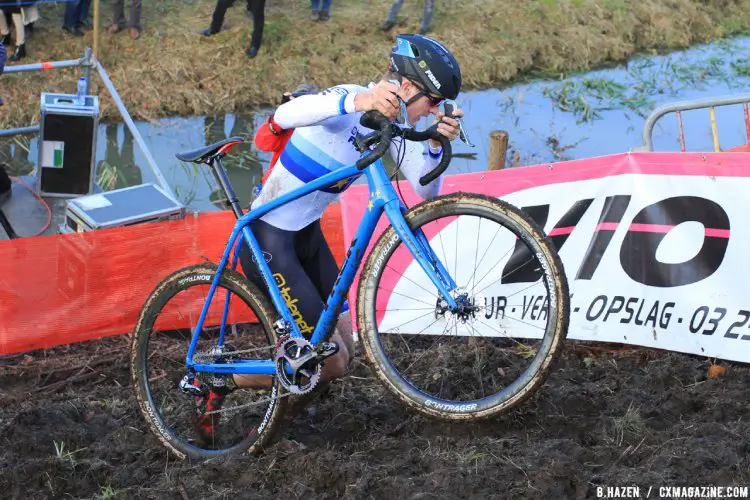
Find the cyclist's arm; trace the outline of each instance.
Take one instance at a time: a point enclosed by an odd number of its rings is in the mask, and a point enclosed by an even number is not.
[[[425,143],[406,141],[400,138],[397,138],[392,141],[390,148],[390,154],[396,163],[403,153],[403,160],[401,163],[401,170],[408,181],[416,193],[423,199],[427,199],[438,195],[442,185],[442,175],[424,187],[419,182],[420,178],[438,166],[439,162],[442,157],[442,152],[441,148],[434,149]],[[403,142],[405,150],[407,151],[399,153],[399,144]]]
[[[355,112],[354,100],[357,94],[355,86],[336,86],[317,94],[300,96],[280,106],[274,114],[274,120],[281,128],[286,129],[317,125],[327,125],[336,123],[340,120],[330,120]]]

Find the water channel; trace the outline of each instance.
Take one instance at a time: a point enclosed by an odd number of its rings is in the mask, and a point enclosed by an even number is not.
[[[448,173],[481,171],[487,169],[488,138],[491,130],[506,130],[511,140],[506,164],[511,167],[620,153],[641,145],[641,132],[646,116],[658,105],[678,101],[741,93],[750,86],[750,37],[739,37],[662,55],[639,55],[622,64],[588,73],[531,79],[502,88],[464,92],[457,101],[466,112],[466,126],[475,148],[455,142],[455,158]],[[272,110],[264,109],[252,115],[226,115],[206,117],[179,117],[136,123],[153,156],[178,197],[191,210],[204,211],[220,209],[218,185],[207,168],[182,163],[173,156],[176,152],[196,148],[233,135],[250,135]],[[100,124],[97,139],[97,179],[105,190],[154,181],[154,177],[138,147],[123,123]],[[244,205],[267,166],[271,154],[258,151],[249,144],[235,148],[225,164],[233,185]],[[31,136],[0,140],[0,161],[9,164],[12,174],[25,174],[33,171],[37,156],[37,139]],[[716,109],[721,148],[745,144],[747,135],[741,105]],[[708,110],[683,113],[688,151],[711,151],[713,147]],[[662,120],[654,131],[655,149],[679,151],[676,119],[672,116]],[[419,129],[430,124],[423,120]]]

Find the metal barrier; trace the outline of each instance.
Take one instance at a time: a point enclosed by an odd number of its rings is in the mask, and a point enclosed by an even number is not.
[[[718,133],[715,114],[715,107],[743,104],[747,140],[750,144],[750,115],[748,111],[748,103],[750,103],[750,94],[741,94],[673,103],[668,104],[657,107],[646,119],[642,132],[643,145],[632,150],[635,151],[653,151],[653,143],[652,136],[654,127],[657,121],[666,115],[672,113],[676,113],[678,123],[681,152],[686,152],[686,147],[681,112],[685,111],[709,108],[714,151],[720,152]]]
[[[102,82],[108,91],[123,118],[126,125],[134,138],[161,187],[174,198],[177,199],[152,156],[107,73],[103,67],[93,55],[90,48],[86,48],[83,57],[77,60],[56,61],[22,65],[6,66],[4,70],[4,74],[41,71],[74,67],[83,67],[86,80],[86,94],[90,93],[91,74],[92,68],[96,70]],[[22,127],[0,130],[0,137],[13,135],[38,133],[41,128],[37,126]]]

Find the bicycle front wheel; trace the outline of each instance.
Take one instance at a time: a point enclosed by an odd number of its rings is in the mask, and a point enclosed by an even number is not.
[[[553,361],[561,350],[567,331],[569,319],[568,286],[562,264],[553,246],[538,226],[520,210],[498,199],[475,194],[458,193],[435,198],[415,206],[404,215],[414,233],[423,232],[431,259],[437,259],[456,283],[452,296],[466,305],[459,313],[449,311],[435,286],[391,227],[381,235],[367,259],[358,289],[357,310],[358,331],[371,367],[387,388],[408,405],[427,415],[453,420],[485,418],[509,410],[533,394],[545,381]]]

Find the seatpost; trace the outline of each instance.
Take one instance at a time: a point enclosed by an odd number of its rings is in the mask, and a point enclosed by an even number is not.
[[[236,217],[239,218],[244,214],[241,208],[237,197],[231,185],[228,177],[221,161],[221,155],[217,155],[209,164],[214,170],[221,186],[227,198],[227,200]]]

